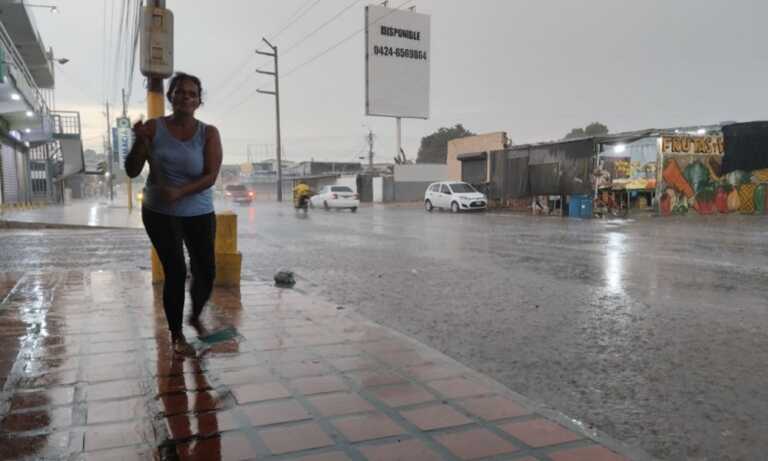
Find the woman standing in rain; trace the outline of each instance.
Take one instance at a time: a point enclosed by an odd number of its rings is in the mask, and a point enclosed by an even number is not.
[[[216,222],[213,204],[213,186],[218,176],[222,160],[222,150],[219,132],[214,126],[205,124],[195,118],[195,113],[202,103],[202,86],[198,77],[178,72],[171,80],[166,96],[173,109],[172,115],[137,123],[133,127],[135,142],[125,161],[126,173],[132,178],[140,174],[146,161],[150,167],[150,173],[145,186],[142,207],[142,216],[145,229],[161,261],[165,276],[163,288],[163,305],[175,352],[191,356],[195,352],[185,339],[182,329],[187,269],[183,249],[185,244],[190,257],[192,280],[190,291],[193,306],[188,322],[199,331],[201,327],[200,316],[212,290],[215,273],[214,245]]]

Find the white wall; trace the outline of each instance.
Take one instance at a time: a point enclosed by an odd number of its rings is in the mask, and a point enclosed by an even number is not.
[[[445,164],[407,164],[405,165],[395,165],[394,170],[394,178],[395,182],[434,182],[448,180],[448,166]]]
[[[341,185],[350,187],[354,192],[357,192],[357,175],[344,175],[336,179],[336,185]]]

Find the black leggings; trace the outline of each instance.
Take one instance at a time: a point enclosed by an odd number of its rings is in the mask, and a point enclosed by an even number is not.
[[[179,217],[161,214],[142,207],[142,215],[144,226],[162,264],[165,276],[163,290],[163,304],[170,331],[175,334],[181,333],[185,295],[184,291],[187,271],[183,248],[185,244],[190,257],[192,276],[190,291],[192,302],[193,316],[198,316],[211,295],[215,274],[215,253],[214,249],[216,218],[214,213],[190,217]]]

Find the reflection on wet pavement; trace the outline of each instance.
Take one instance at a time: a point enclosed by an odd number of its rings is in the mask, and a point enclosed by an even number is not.
[[[150,284],[150,274],[142,272],[74,272],[28,273],[19,279],[0,306],[0,339],[6,344],[18,342],[15,354],[3,358],[12,365],[3,375],[5,382],[0,418],[0,459],[167,459],[196,460],[260,459],[270,460],[463,459],[501,455],[548,455],[552,459],[576,459],[584,449],[598,459],[625,460],[605,445],[641,460],[646,457],[610,440],[595,438],[575,422],[544,410],[469,369],[420,344],[317,299],[292,290],[281,290],[259,282],[246,282],[238,289],[216,289],[203,320],[212,331],[234,326],[240,335],[211,344],[193,340],[199,356],[189,359],[173,353],[162,310],[159,289]]]

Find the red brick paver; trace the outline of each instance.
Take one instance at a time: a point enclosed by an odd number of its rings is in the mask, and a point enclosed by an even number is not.
[[[453,453],[460,458],[464,460],[470,460],[509,453],[519,450],[516,446],[486,429],[473,429],[467,431],[445,434],[436,437],[439,442],[445,446]]]
[[[570,425],[552,420],[532,411],[518,396],[434,351],[336,306],[291,290],[282,290],[259,282],[244,282],[238,290],[217,289],[203,321],[211,328],[234,326],[241,336],[209,347],[196,340],[193,330],[185,333],[200,350],[199,357],[187,358],[173,355],[162,308],[160,288],[151,286],[149,273],[75,272],[53,274],[23,274],[14,278],[0,276],[0,284],[15,280],[0,304],[0,380],[8,400],[0,415],[0,459],[138,459],[167,458],[185,460],[242,459],[323,461],[480,459],[492,457],[532,460],[539,456],[558,461],[616,461],[625,459]]]
[[[335,421],[334,424],[341,433],[350,441],[356,442],[393,436],[403,434],[405,431],[390,418],[382,414],[372,414],[364,416],[353,417]]]
[[[536,447],[541,447],[574,441],[583,437],[564,428],[556,423],[546,420],[539,419],[524,422],[504,424],[500,428],[531,446]]]
[[[626,461],[628,459],[602,447],[596,446],[589,447],[569,449],[560,451],[550,454],[550,458],[554,461]]]
[[[412,460],[427,461],[438,461],[443,458],[437,452],[432,450],[419,440],[408,440],[400,442],[400,441],[381,445],[367,446],[360,449],[363,455],[370,461],[408,461]]]

